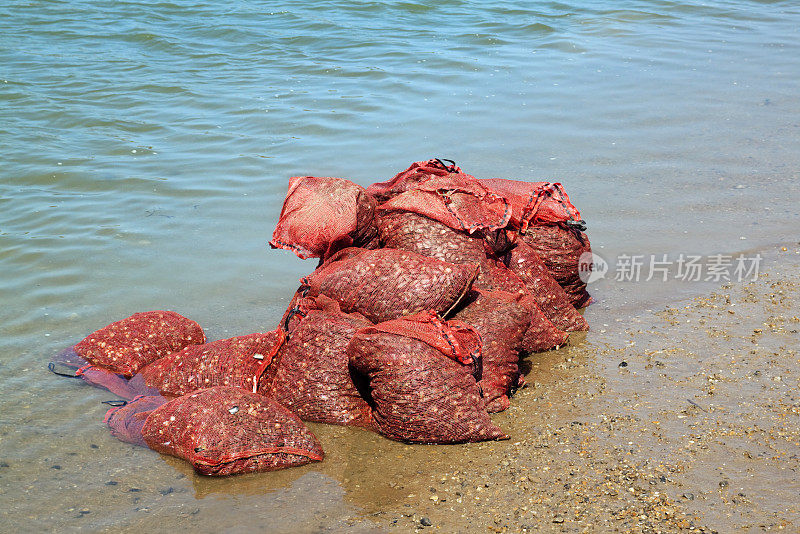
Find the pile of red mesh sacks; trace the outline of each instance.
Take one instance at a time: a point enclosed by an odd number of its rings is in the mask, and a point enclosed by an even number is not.
[[[507,409],[513,392],[522,385],[519,360],[528,353],[551,349],[565,343],[570,333],[589,329],[578,310],[591,300],[578,273],[580,256],[591,249],[579,214],[559,183],[475,179],[450,162],[435,159],[416,163],[388,181],[364,188],[341,178],[293,177],[270,245],[292,251],[302,258],[319,257],[319,267],[303,279],[279,325],[272,331],[207,342],[200,325],[173,312],[142,312],[102,328],[60,355],[58,366],[127,400],[107,412],[106,422],[116,437],[188,460],[201,474],[220,475],[277,469],[323,460],[322,447],[303,421],[356,426],[408,443],[458,443],[507,438],[488,414]]]

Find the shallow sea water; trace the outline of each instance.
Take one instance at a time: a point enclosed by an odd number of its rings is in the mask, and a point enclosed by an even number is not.
[[[282,473],[213,480],[196,477],[185,464],[115,441],[101,425],[105,394],[46,372],[49,357],[97,328],[138,311],[170,308],[198,321],[212,339],[272,329],[301,277],[315,266],[267,247],[291,175],[344,176],[364,185],[387,179],[415,160],[446,156],[475,176],[561,181],[585,218],[595,251],[611,262],[621,254],[750,254],[780,242],[797,242],[800,211],[800,10],[794,2],[724,1],[702,6],[670,1],[474,2],[130,2],[13,0],[0,7],[0,386],[0,518],[12,531],[161,529],[181,524],[199,531],[351,529],[370,528],[370,519],[349,520],[393,503],[373,485],[391,459],[393,477],[411,476],[470,447],[408,447],[356,430],[315,426],[329,455],[324,463]],[[607,324],[700,290],[701,284],[632,284],[607,280],[593,287],[599,302],[586,311],[591,325]]]

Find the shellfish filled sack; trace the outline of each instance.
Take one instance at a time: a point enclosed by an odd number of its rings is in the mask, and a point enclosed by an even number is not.
[[[583,317],[572,304],[572,299],[551,275],[538,253],[524,241],[519,241],[515,247],[507,254],[508,267],[523,281],[528,292],[533,298],[538,306],[556,327],[565,331],[584,331],[589,330],[589,326]]]
[[[492,422],[486,410],[476,379],[480,374],[480,336],[465,324],[454,321],[444,321],[431,312],[427,312],[378,324],[359,331],[350,342],[347,349],[351,366],[367,377],[375,427],[382,435],[395,440],[414,443],[448,443],[471,442],[506,438],[502,430]]]
[[[181,396],[197,390],[215,386],[233,386],[252,391],[260,375],[259,371],[267,367],[285,339],[285,333],[280,329],[270,332],[252,334],[214,341],[200,345],[192,345],[162,358],[146,366],[135,376],[131,379],[131,385],[138,386],[140,380],[147,388],[155,388],[163,395],[172,397]]]
[[[578,229],[561,224],[551,225],[531,225],[521,237],[540,257],[550,274],[564,289],[569,296],[570,300],[574,307],[579,308],[584,307],[591,303],[591,297],[586,288],[586,283],[580,279],[580,259],[583,254],[591,252],[591,246],[587,235]]]
[[[337,253],[301,282],[309,288],[308,296],[323,294],[338,301],[343,312],[358,312],[372,322],[377,323],[427,310],[444,314],[453,307],[470,287],[477,274],[477,266],[453,264],[422,256],[413,252],[390,249],[367,250],[349,247]]]
[[[502,411],[510,407],[509,397],[520,384],[519,361],[524,339],[532,321],[532,310],[522,302],[523,295],[501,292],[486,292],[473,290],[468,296],[465,305],[454,315],[455,319],[461,320],[479,333],[482,341],[482,373],[479,385],[489,413]],[[545,347],[550,348],[566,341],[567,334],[554,329],[551,340]],[[542,335],[538,339],[542,339],[546,336]]]
[[[532,286],[538,296],[532,295],[528,290],[525,283],[501,261],[487,258],[479,264],[479,275],[471,288],[481,292],[495,292],[508,294],[520,305],[526,308],[530,314],[530,324],[522,341],[521,349],[526,352],[538,352],[556,347],[566,342],[568,335],[565,331],[556,326],[540,308],[538,302],[551,306],[549,312],[566,328],[580,329],[585,322],[582,316],[562,298],[557,297],[563,294],[563,289],[550,279],[545,289]],[[564,303],[559,306],[565,315],[558,315],[558,308],[553,309],[552,301]],[[544,274],[549,279],[549,274]]]
[[[272,247],[290,250],[303,259],[314,257],[325,258],[342,248],[353,246],[371,248],[377,245],[377,230],[374,223],[376,201],[362,187],[348,180],[338,178],[305,176],[291,178],[288,190],[278,222],[270,243]]]
[[[201,344],[205,342],[205,335],[199,324],[177,313],[170,311],[151,311],[138,313],[110,324],[92,333],[61,355],[64,360],[84,361],[88,364],[129,378],[148,364],[162,357],[194,344]]]
[[[579,275],[579,260],[582,254],[591,251],[589,240],[584,232],[585,224],[578,209],[573,205],[561,183],[539,182],[529,182],[501,179],[482,179],[481,183],[491,190],[507,199],[512,207],[511,226],[520,232],[523,238],[541,258],[551,274],[570,296],[571,303],[578,309],[592,302],[585,285]]]
[[[524,282],[501,261],[491,258],[487,258],[479,263],[479,273],[473,285],[473,289],[479,289],[483,291],[504,291],[514,293],[528,294],[528,293]]]
[[[306,299],[298,322],[294,324],[286,342],[277,355],[262,381],[260,392],[277,400],[304,420],[343,425],[350,425],[368,428],[372,427],[371,409],[362,396],[355,378],[350,368],[346,349],[349,342],[357,331],[372,324],[361,315],[343,313],[335,301],[321,296],[314,299]],[[318,306],[317,301],[324,303]]]
[[[410,251],[425,256],[456,264],[479,265],[479,273],[474,286],[485,290],[525,291],[525,284],[503,264],[499,262],[496,256],[497,251],[503,254],[514,245],[513,241],[516,236],[509,237],[506,231],[481,231],[471,234],[453,229],[444,224],[415,213],[390,211],[378,215],[378,225],[381,241],[386,247]]]
[[[377,223],[381,242],[388,248],[400,249],[417,253],[421,255],[456,264],[476,264],[486,258],[486,247],[480,233],[476,236],[471,236],[464,232],[455,230],[442,223],[416,213],[396,211],[389,211],[379,215]]]
[[[205,389],[159,404],[159,398],[140,397],[123,407],[110,410],[105,419],[115,436],[133,443],[144,443],[153,450],[187,460],[201,474],[218,476],[281,469],[323,460],[322,447],[317,439],[298,417],[274,400],[259,394],[228,386],[219,386]]]
[[[538,306],[535,300],[532,296],[523,294],[514,294],[514,300],[530,312],[530,325],[526,331],[520,346],[523,351],[527,353],[538,352],[556,348],[566,343],[569,337],[568,333],[557,328],[545,315]]]

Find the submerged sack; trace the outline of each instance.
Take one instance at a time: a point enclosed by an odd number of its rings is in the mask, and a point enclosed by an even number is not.
[[[91,364],[125,376],[130,377],[146,365],[162,357],[193,344],[201,344],[205,342],[205,336],[202,329],[197,323],[171,311],[149,311],[135,314],[125,319],[113,323],[92,333],[72,348],[77,355]]]
[[[173,396],[181,396],[202,389],[215,386],[231,386],[243,388],[249,391],[253,390],[258,381],[258,370],[269,365],[273,357],[284,342],[285,334],[281,329],[266,333],[257,333],[220,340],[200,345],[193,345],[155,361],[142,369],[132,382],[141,377],[146,386],[158,389],[162,395]]]
[[[142,428],[152,411],[166,403],[167,399],[159,395],[143,395],[134,397],[130,402],[122,402],[121,406],[116,406],[108,410],[103,421],[108,425],[112,435],[122,441],[145,447],[148,447],[142,435]]]
[[[346,346],[357,331],[372,324],[358,314],[347,314],[337,310],[310,309],[305,312],[303,318],[293,327],[289,338],[277,355],[272,365],[274,369],[269,372],[270,378],[263,381],[265,385],[258,391],[273,398],[304,420],[335,424],[372,428],[371,408],[362,397],[350,369]]]
[[[219,386],[202,390],[173,400],[153,410],[140,429],[146,445],[161,453],[187,459],[200,474],[217,476],[262,471],[268,471],[301,465],[324,459],[320,443],[299,418],[273,399],[235,387]]]
[[[74,378],[80,378],[86,383],[92,386],[105,389],[124,399],[131,399],[140,395],[158,395],[159,391],[149,389],[142,385],[132,384],[130,380],[124,376],[104,368],[95,366],[78,356],[71,346],[55,356],[48,366],[49,370],[59,376]]]
[[[541,259],[552,277],[562,286],[569,296],[574,307],[579,308],[586,306],[591,302],[591,298],[586,289],[586,283],[580,279],[580,259],[583,254],[591,252],[591,246],[586,234],[576,229],[558,225],[535,225],[528,228],[526,232],[521,237],[536,253]]]
[[[375,426],[382,435],[400,441],[416,443],[452,443],[502,439],[506,437],[487,415],[474,374],[480,347],[479,337],[473,330],[460,323],[443,321],[430,313],[385,322],[359,331],[351,341],[347,349],[352,367],[368,377]]]
[[[553,278],[542,260],[534,250],[524,242],[520,242],[509,254],[507,259],[509,268],[524,282],[529,293],[534,299],[537,305],[557,328],[566,331],[584,331],[590,328],[583,317],[571,303],[571,298]]]
[[[376,201],[360,186],[342,178],[304,176],[291,178],[279,220],[270,243],[272,247],[290,250],[303,259],[314,257],[325,258],[340,249],[352,246],[369,248],[377,233],[374,223]]]
[[[457,265],[422,256],[413,252],[390,249],[369,250],[350,248],[341,251],[332,257],[313,273],[300,281],[309,288],[308,296],[323,294],[338,301],[343,312],[358,312],[372,322],[377,323],[426,310],[431,310],[443,314],[453,307],[469,288],[477,273],[477,266]]]

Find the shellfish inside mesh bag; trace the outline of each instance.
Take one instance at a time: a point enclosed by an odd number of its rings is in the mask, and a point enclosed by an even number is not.
[[[377,220],[377,224],[381,241],[386,247],[414,252],[424,256],[456,264],[477,264],[487,257],[486,247],[479,233],[477,238],[464,232],[455,230],[442,223],[416,213],[397,211],[390,211],[380,214]]]
[[[479,273],[473,285],[473,289],[479,289],[483,291],[503,291],[514,293],[527,294],[527,290],[524,282],[501,261],[491,258],[487,258],[479,263]]]
[[[368,378],[375,427],[381,434],[394,440],[417,443],[452,443],[502,439],[508,437],[490,420],[474,376],[479,367],[480,338],[471,328],[455,321],[445,322],[430,312],[413,316],[390,321],[363,329],[354,336],[347,349],[352,367]]]
[[[503,292],[488,292],[472,290],[453,317],[467,324],[480,334],[482,341],[482,356],[483,368],[479,385],[486,403],[486,408],[490,413],[502,411],[509,407],[509,396],[520,384],[519,360],[521,350],[531,350],[524,342],[530,327],[534,312],[525,301],[528,297],[522,295]],[[567,334],[557,330],[550,324],[552,332],[536,332],[536,342],[550,348],[566,341]],[[541,322],[543,317],[533,318]]]
[[[309,297],[323,294],[338,301],[343,312],[359,312],[374,324],[425,310],[444,314],[453,307],[470,287],[477,273],[477,266],[453,264],[422,256],[413,252],[390,249],[371,250],[348,248],[337,253],[302,281],[309,289]]]
[[[252,390],[259,370],[267,367],[285,339],[285,333],[279,329],[268,333],[256,333],[219,340],[199,345],[192,345],[162,358],[146,366],[130,381],[132,386],[142,381],[146,387],[156,389],[163,395],[175,397],[184,395],[197,390],[215,386],[232,386]]]
[[[227,475],[260,471],[268,471],[302,465],[323,459],[323,451],[317,439],[298,417],[273,399],[235,387],[217,386],[192,393],[153,407],[161,401],[152,397],[139,397],[125,406],[110,410],[106,417],[113,434],[129,442],[144,442],[151,449],[189,461],[198,472],[205,475]],[[138,431],[141,435],[141,441],[135,436]]]
[[[371,409],[360,393],[358,379],[350,369],[346,348],[350,340],[357,331],[372,324],[360,315],[343,313],[336,307],[328,306],[324,309],[312,309],[318,300],[326,299],[321,296],[305,304],[305,310],[298,323],[291,325],[291,331],[286,342],[278,352],[270,368],[265,374],[260,392],[277,400],[304,420],[343,425],[349,425],[372,428]]]
[[[506,259],[509,269],[513,272],[523,281],[528,292],[534,299],[539,308],[557,328],[566,331],[584,331],[589,330],[589,326],[583,317],[571,303],[571,298],[552,276],[537,252],[524,241],[519,241],[515,247],[509,252]]]
[[[353,246],[371,248],[377,245],[377,230],[373,222],[376,202],[361,186],[342,178],[304,176],[291,178],[281,213],[270,243],[272,247],[290,250],[303,259],[314,257],[326,258],[339,249]]]
[[[577,308],[582,308],[591,303],[591,297],[587,290],[586,283],[580,279],[580,257],[585,253],[591,253],[591,247],[587,235],[577,229],[567,227],[561,224],[551,225],[531,225],[521,237],[523,241],[530,246],[541,259],[550,275],[561,285],[567,294],[572,305]]]
[[[162,357],[190,345],[205,343],[205,336],[203,330],[197,323],[173,311],[151,311],[138,313],[97,330],[57,357],[63,361],[78,361],[83,360],[89,364],[129,378],[146,365]]]
[[[410,251],[429,257],[456,264],[470,264],[479,266],[479,274],[473,286],[489,290],[496,289],[513,292],[525,290],[525,284],[503,264],[498,262],[494,252],[507,252],[513,245],[506,231],[479,232],[469,235],[465,232],[452,229],[446,225],[415,213],[390,211],[381,214],[378,218],[378,225],[381,241],[386,247]]]

